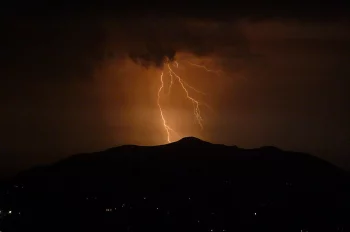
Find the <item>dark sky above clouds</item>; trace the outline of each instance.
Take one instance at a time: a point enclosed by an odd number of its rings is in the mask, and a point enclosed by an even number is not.
[[[212,142],[234,144],[243,147],[256,147],[264,145],[273,145],[286,149],[310,152],[346,168],[350,168],[350,157],[348,145],[350,141],[349,82],[350,33],[347,4],[336,0],[329,3],[283,3],[278,4],[243,2],[237,3],[168,1],[162,3],[150,2],[146,3],[101,1],[89,5],[71,1],[52,2],[48,3],[11,1],[1,8],[2,35],[0,39],[1,60],[0,79],[0,129],[0,165],[3,175],[35,165],[56,160],[75,153],[95,151],[126,143],[150,145],[164,143],[164,131],[161,125],[156,100],[159,84],[159,77],[165,57],[179,61],[178,73],[190,84],[208,94],[204,96],[191,92],[196,97],[210,106],[211,110],[203,108],[204,130],[200,130],[193,120],[191,105],[184,98],[179,86],[175,86],[171,96],[165,97],[162,103],[166,109],[169,122],[183,136],[193,135]],[[222,75],[216,75],[190,65],[188,62],[203,64],[213,69],[222,69]]]

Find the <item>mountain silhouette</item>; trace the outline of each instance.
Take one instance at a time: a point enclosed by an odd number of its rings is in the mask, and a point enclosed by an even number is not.
[[[220,144],[213,144],[194,137],[187,137],[173,143],[156,146],[146,146],[126,145],[88,154],[80,154],[69,157],[51,165],[35,168],[21,173],[12,180],[13,186],[24,186],[13,190],[15,194],[7,207],[12,207],[29,215],[27,221],[19,224],[16,230],[51,231],[150,231],[162,231],[166,230],[177,231],[255,231],[336,231],[336,228],[346,228],[349,209],[349,183],[347,174],[326,161],[304,153],[286,151],[273,147],[263,147],[255,149],[243,149],[236,146],[228,146]]]

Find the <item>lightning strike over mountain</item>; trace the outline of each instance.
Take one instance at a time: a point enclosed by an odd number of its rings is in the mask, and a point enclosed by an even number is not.
[[[176,68],[180,67],[177,61],[170,62],[168,60],[165,65],[166,72],[163,70],[161,73],[160,78],[161,86],[159,86],[157,103],[159,108],[160,114],[163,124],[165,130],[167,135],[167,140],[169,143],[172,141],[171,137],[172,133],[176,134],[179,138],[179,136],[176,131],[169,126],[162,108],[161,103],[160,105],[161,93],[164,88],[164,80],[163,82],[164,73],[167,73],[170,79],[169,88],[167,95],[170,95],[174,82],[174,80],[177,80],[185,94],[186,98],[193,104],[193,113],[196,121],[202,130],[203,128],[203,119],[201,114],[200,105],[206,106],[210,108],[206,103],[202,103],[198,100],[191,96],[189,92],[190,89],[200,94],[206,95],[206,93],[198,90],[194,87],[190,85],[181,78],[171,67],[171,65]],[[202,65],[198,65],[191,63],[193,65],[197,67],[204,68],[206,71],[218,73],[218,71],[211,70]]]
[[[170,132],[175,130],[168,126],[165,118],[163,112],[162,108],[160,104],[160,94],[163,88],[164,88],[163,75],[164,73],[162,72],[160,76],[161,85],[158,91],[158,97],[157,102],[160,112],[161,117],[163,122],[163,126],[166,131],[167,135],[167,140],[169,143],[171,142],[170,137]]]

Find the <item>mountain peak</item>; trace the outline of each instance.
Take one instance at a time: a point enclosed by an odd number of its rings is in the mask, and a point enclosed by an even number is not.
[[[177,141],[176,143],[185,144],[198,144],[209,143],[198,138],[190,136],[191,137],[185,137]]]

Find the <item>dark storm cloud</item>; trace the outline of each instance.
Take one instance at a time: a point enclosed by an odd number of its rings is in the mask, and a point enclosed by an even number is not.
[[[83,78],[91,76],[95,68],[107,60],[129,58],[138,64],[147,67],[153,66],[158,68],[162,67],[165,60],[175,60],[177,52],[187,52],[198,56],[219,55],[223,57],[248,58],[253,56],[249,51],[248,42],[237,26],[230,22],[221,22],[178,19],[169,19],[157,20],[153,18],[144,18],[131,20],[103,20],[105,19],[44,22],[17,20],[5,27],[1,45],[2,72],[5,72],[5,78],[20,76],[24,78],[44,78],[53,79],[78,77]]]
[[[257,19],[268,18],[300,19],[305,20],[313,19],[322,20],[327,20],[347,16],[349,12],[347,1],[342,0],[326,1],[282,1],[278,2],[254,1],[183,1],[116,1],[109,0],[99,1],[63,0],[56,3],[37,1],[29,1],[19,0],[17,1],[8,1],[3,3],[1,9],[1,14],[12,15],[16,14],[24,17],[37,18],[45,17],[47,19],[51,19],[57,17],[75,17],[79,17],[83,14],[88,14],[92,17],[100,17],[129,18],[142,17],[148,15],[156,15],[163,18],[170,17],[186,17],[208,19],[221,19],[223,20],[249,17]]]
[[[132,61],[143,66],[147,68],[154,66],[158,68],[160,68],[163,66],[164,62],[171,61],[175,60],[176,51],[170,48],[163,48],[159,46],[158,47],[156,43],[149,43],[145,45],[145,47],[144,52],[137,52],[139,51],[131,52],[129,53],[129,57],[130,57]]]
[[[249,50],[248,42],[239,29],[235,24],[222,22],[221,23],[213,22],[202,22],[194,20],[190,21],[182,20],[165,20],[161,22],[143,21],[144,22],[137,21],[129,22],[129,29],[124,31],[125,36],[130,39],[126,41],[124,45],[125,51],[133,61],[146,67],[153,65],[160,68],[166,59],[172,60],[176,59],[176,52],[186,52],[198,56],[204,56],[217,55],[224,57],[249,58],[253,56]]]
[[[44,21],[40,22],[20,20],[14,20],[3,27],[3,33],[0,39],[1,43],[1,69],[4,73],[3,78],[28,78],[39,79],[43,78],[48,79],[55,79],[77,77],[83,77],[89,75],[98,61],[100,61],[103,54],[102,46],[104,37],[103,32],[97,26],[92,26],[92,31],[86,24],[71,24],[64,22],[48,22]]]
[[[78,1],[61,1],[59,5],[49,4],[44,5],[40,2],[32,1],[28,3],[24,2],[9,3],[4,4],[2,13],[4,26],[1,41],[1,49],[2,69],[6,77],[17,75],[31,77],[59,78],[82,77],[91,76],[93,70],[107,59],[128,57],[136,63],[146,67],[154,66],[161,67],[165,59],[174,60],[177,52],[188,52],[198,56],[215,55],[220,56],[225,64],[227,60],[243,60],[249,62],[258,59],[257,54],[253,54],[249,49],[249,42],[233,22],[242,19],[262,20],[275,18],[279,19],[312,20],[317,21],[345,17],[347,8],[343,7],[343,3],[334,1],[330,4],[307,4],[299,5],[295,3],[271,4],[264,3],[253,4],[242,1],[232,3],[188,2],[177,1],[160,3],[147,2],[142,4],[137,2],[118,4],[112,1],[97,2],[93,4],[82,4]]]

